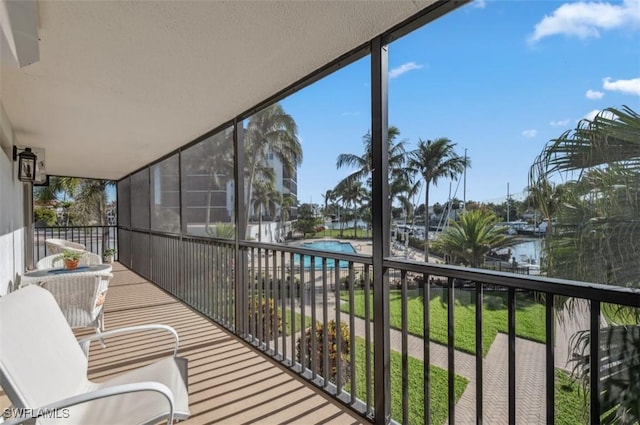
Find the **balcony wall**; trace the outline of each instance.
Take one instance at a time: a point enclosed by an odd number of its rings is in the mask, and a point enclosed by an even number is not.
[[[0,296],[9,292],[16,280],[16,276],[22,273],[25,267],[24,252],[24,245],[25,235],[23,209],[23,183],[17,180],[17,175],[12,157],[12,147],[14,143],[14,135],[12,126],[0,103],[0,144],[2,148],[0,154],[0,198],[1,202],[0,211]]]

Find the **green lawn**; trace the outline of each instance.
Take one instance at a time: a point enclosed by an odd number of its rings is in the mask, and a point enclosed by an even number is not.
[[[555,405],[556,409],[555,414],[556,424],[561,425],[566,425],[589,424],[589,412],[587,407],[585,407],[584,398],[585,396],[581,384],[572,380],[569,374],[559,369],[556,369],[555,392]]]
[[[460,291],[456,297],[454,313],[455,321],[455,349],[475,354],[475,294],[471,291]],[[516,294],[516,334],[520,337],[544,343],[545,339],[545,323],[544,306],[534,302],[532,298],[522,294]],[[498,331],[507,333],[507,325],[506,292],[493,292],[485,291],[483,315],[483,355],[486,355]],[[430,339],[443,344],[447,344],[447,315],[446,292],[442,291],[443,297],[436,295],[429,301],[430,321]],[[419,296],[410,296],[408,300],[408,332],[417,336],[423,337],[423,298]],[[401,296],[399,290],[390,290],[390,320],[391,328],[401,329]],[[364,291],[356,291],[354,297],[356,317],[364,317]],[[343,300],[348,300],[348,293],[343,292],[341,296]],[[348,312],[348,304],[342,304],[342,310]],[[373,305],[373,296],[371,296],[371,305]],[[436,291],[432,290],[432,297]]]
[[[320,238],[328,237],[333,238],[361,239],[372,239],[371,231],[364,229],[357,229],[357,237],[353,228],[343,230],[342,235],[339,229],[327,229],[323,231],[316,233],[312,235],[307,235],[307,239]]]
[[[409,356],[408,361],[409,388],[409,415],[408,424],[424,423],[423,370],[423,362]],[[447,418],[448,408],[447,402],[448,392],[448,382],[447,371],[434,366],[430,366],[431,388],[430,386],[431,402],[430,416],[432,424],[443,424]],[[400,352],[391,351],[391,404],[392,418],[399,422],[402,422],[402,361]],[[356,397],[365,399],[364,389],[366,384],[365,345],[365,339],[355,337],[356,359]],[[468,383],[464,377],[456,376],[455,383],[455,395],[456,401],[460,398]],[[373,401],[373,391],[371,395]]]
[[[636,325],[640,324],[640,309],[634,309],[630,307],[621,306],[616,304],[602,303],[601,310],[608,323],[614,323],[624,325]]]

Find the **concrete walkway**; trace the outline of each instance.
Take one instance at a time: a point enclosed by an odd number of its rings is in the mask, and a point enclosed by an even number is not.
[[[546,412],[546,390],[545,386],[546,358],[545,344],[516,337],[516,422],[524,424],[544,424]],[[508,335],[499,332],[483,361],[483,422],[490,424],[508,424]],[[570,315],[566,310],[558,312],[556,319],[555,367],[571,372],[571,365],[567,363],[570,353],[570,337],[580,330],[589,329],[589,303],[584,300],[575,300]],[[455,409],[456,422],[463,424],[476,424],[476,387],[475,356],[455,350],[455,373],[466,378],[469,382]],[[430,341],[430,364],[448,371],[448,353],[446,345]],[[408,335],[408,355],[420,360],[424,359],[424,347],[422,338]],[[402,352],[402,335],[399,330],[390,329],[391,350]],[[411,248],[401,250],[393,250],[395,255],[421,261],[423,253]],[[327,313],[329,320],[335,319],[335,295],[331,291],[328,295]],[[360,337],[365,337],[365,323],[363,319],[355,318],[355,329],[351,332]],[[322,318],[322,298],[317,293],[316,312],[318,320]],[[317,276],[315,285],[321,284],[322,276]],[[348,321],[348,315],[342,314],[342,321]],[[370,247],[360,246],[360,250],[365,250]],[[601,326],[607,326],[603,317]],[[373,324],[369,330],[373,336]]]
[[[546,356],[545,344],[516,337],[516,422],[520,424],[544,424],[546,412],[546,390],[545,386]],[[499,332],[483,361],[483,422],[490,424],[508,424],[508,335]],[[571,372],[571,365],[567,363],[570,353],[570,339],[577,331],[589,329],[589,303],[584,300],[575,300],[570,315],[566,310],[558,312],[556,319],[555,367]],[[465,377],[469,382],[455,409],[456,423],[465,424],[476,424],[476,385],[475,356],[456,350],[454,368],[456,374]],[[448,371],[448,353],[446,345],[430,341],[430,364]],[[408,355],[420,360],[424,359],[423,339],[408,335]],[[398,257],[421,261],[423,253],[411,247],[399,249],[395,246],[392,252]],[[391,350],[402,352],[402,335],[399,330],[390,329]],[[327,306],[329,320],[335,319],[335,295],[330,291]],[[355,317],[355,335],[365,338],[365,321]],[[316,309],[318,319],[322,318],[322,298],[317,298]],[[368,251],[369,246],[358,246],[358,251]],[[346,322],[349,317],[343,314],[341,319]],[[321,275],[316,280],[316,286],[321,282]],[[432,262],[440,262],[440,259],[432,258]],[[603,317],[601,326],[607,326]],[[362,241],[351,241],[354,245]],[[371,325],[371,335],[373,335],[373,325]]]
[[[524,424],[545,424],[545,345],[516,337],[516,422]],[[483,415],[484,423],[493,424],[508,424],[508,336],[499,332],[483,362]],[[476,377],[475,356],[456,350],[454,357],[454,369],[456,374],[465,377],[469,382],[455,409],[456,423],[465,424],[476,424]],[[430,341],[430,364],[448,371],[448,351],[447,346]],[[409,334],[408,339],[408,355],[420,360],[424,359],[423,339]],[[402,352],[402,332],[391,328],[390,333],[390,346],[393,351]],[[363,338],[365,330],[365,320],[355,318],[355,334]]]

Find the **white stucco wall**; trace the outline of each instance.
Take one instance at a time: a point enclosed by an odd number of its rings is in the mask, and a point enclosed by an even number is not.
[[[0,297],[11,290],[15,284],[17,275],[22,273],[24,269],[24,231],[23,208],[23,183],[17,180],[15,168],[12,159],[12,147],[15,141],[12,127],[1,103],[0,106],[0,153]]]

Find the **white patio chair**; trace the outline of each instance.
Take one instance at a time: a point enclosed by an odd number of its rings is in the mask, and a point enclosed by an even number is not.
[[[42,258],[36,263],[35,268],[39,270],[54,268],[58,267],[60,268],[64,266],[63,258],[61,254],[54,254]]]
[[[86,251],[86,246],[82,244],[73,242],[67,240],[61,239],[50,238],[45,240],[46,245],[48,254],[60,254],[66,249],[82,251]]]
[[[93,253],[89,252],[85,252],[87,253],[80,259],[79,264],[81,266],[91,266],[98,265],[103,263],[102,258],[100,255]]]
[[[173,356],[125,373],[100,383],[91,382],[87,377],[88,360],[51,294],[39,286],[31,285],[0,298],[0,384],[15,408],[21,409],[25,416],[7,420],[2,425],[15,425],[29,422],[38,415],[37,424],[88,424],[97,425],[128,424],[152,424],[166,420],[169,425],[175,419],[183,420],[189,417],[188,396],[186,378],[186,360],[175,357],[178,344],[178,336],[174,329],[163,325],[140,326],[111,331],[81,339],[81,343],[86,347],[90,340],[125,332],[134,332],[150,329],[161,329],[172,333],[176,342]]]
[[[53,295],[68,323],[71,328],[88,327],[95,328],[98,333],[104,330],[103,309],[109,282],[112,277],[111,273],[100,275],[75,274],[71,273],[62,275],[57,280],[42,282],[41,286]]]
[[[64,266],[61,254],[54,254],[41,258],[36,264],[36,269],[39,270],[59,267],[60,268]],[[90,266],[102,264],[102,258],[98,255],[90,252],[86,252],[84,256],[80,260],[78,264],[80,266]]]

